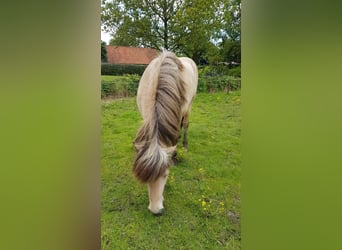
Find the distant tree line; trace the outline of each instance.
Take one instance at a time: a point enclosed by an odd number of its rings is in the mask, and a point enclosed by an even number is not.
[[[164,48],[192,58],[199,64],[216,64],[222,62],[230,62],[241,63],[241,46],[240,41],[241,31],[240,27],[241,21],[241,0],[154,0],[156,1],[144,0],[139,1],[133,0],[102,0],[101,24],[103,30],[111,34],[112,38],[110,42],[111,45],[122,46],[148,47],[160,50]]]

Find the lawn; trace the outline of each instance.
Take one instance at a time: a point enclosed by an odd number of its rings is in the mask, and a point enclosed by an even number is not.
[[[136,104],[135,98],[127,98],[102,101],[102,157],[101,161],[102,195],[101,209],[102,249],[241,249],[240,218],[240,188],[241,166],[240,139],[241,129],[240,106],[240,91],[236,91],[228,93],[198,94],[193,104],[188,134],[188,151],[184,152],[179,144],[178,155],[180,162],[171,169],[164,193],[164,203],[165,209],[162,216],[154,216],[147,210],[148,202],[147,187],[135,180],[131,172],[134,156],[133,141],[141,120]]]

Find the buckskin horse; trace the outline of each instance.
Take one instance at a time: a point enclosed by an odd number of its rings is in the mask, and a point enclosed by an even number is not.
[[[181,134],[182,126],[184,131],[183,140],[183,146],[187,150],[187,136],[191,106],[197,91],[198,77],[197,67],[192,59],[185,57],[177,57],[174,53],[167,51],[163,51],[158,57],[152,60],[145,70],[140,80],[137,95],[137,105],[143,119],[143,123],[139,129],[134,141],[134,145],[136,152],[136,156],[133,167],[133,173],[138,180],[148,184],[149,204],[148,208],[153,214],[158,215],[162,214],[163,210],[163,195],[164,189],[172,162],[172,157],[176,155],[177,144]]]

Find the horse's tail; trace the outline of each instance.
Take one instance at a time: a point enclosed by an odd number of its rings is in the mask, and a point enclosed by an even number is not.
[[[137,155],[134,163],[133,170],[134,175],[142,182],[149,182],[157,180],[161,176],[165,173],[166,169],[171,165],[169,160],[172,153],[171,148],[161,148],[159,141],[158,136],[153,135],[153,138],[151,138],[142,145],[141,146],[136,138],[135,144],[137,149]],[[145,133],[150,129],[154,130],[151,134],[158,133],[154,128],[148,128],[149,124],[144,124],[139,130],[137,137],[141,136],[143,135],[139,133]]]
[[[154,108],[149,118],[145,120],[138,132],[135,140],[135,144],[137,151],[137,155],[134,163],[133,170],[134,175],[142,182],[149,182],[154,181],[164,174],[166,169],[170,167],[170,162],[169,158],[175,149],[180,135],[181,113],[181,108],[184,101],[184,85],[180,73],[183,69],[183,66],[179,59],[173,53],[164,51],[159,58],[156,68],[157,75],[154,79],[158,81]]]

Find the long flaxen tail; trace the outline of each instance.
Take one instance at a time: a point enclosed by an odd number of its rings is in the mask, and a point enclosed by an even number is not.
[[[164,51],[160,56],[155,71],[156,77],[153,78],[158,81],[157,86],[154,108],[149,118],[145,120],[143,124],[138,131],[135,141],[137,152],[136,158],[133,167],[133,174],[142,182],[151,182],[156,180],[165,173],[166,169],[170,167],[170,157],[175,150],[180,134],[181,112],[181,107],[184,100],[184,86],[180,73],[183,69],[183,65],[173,53]]]

